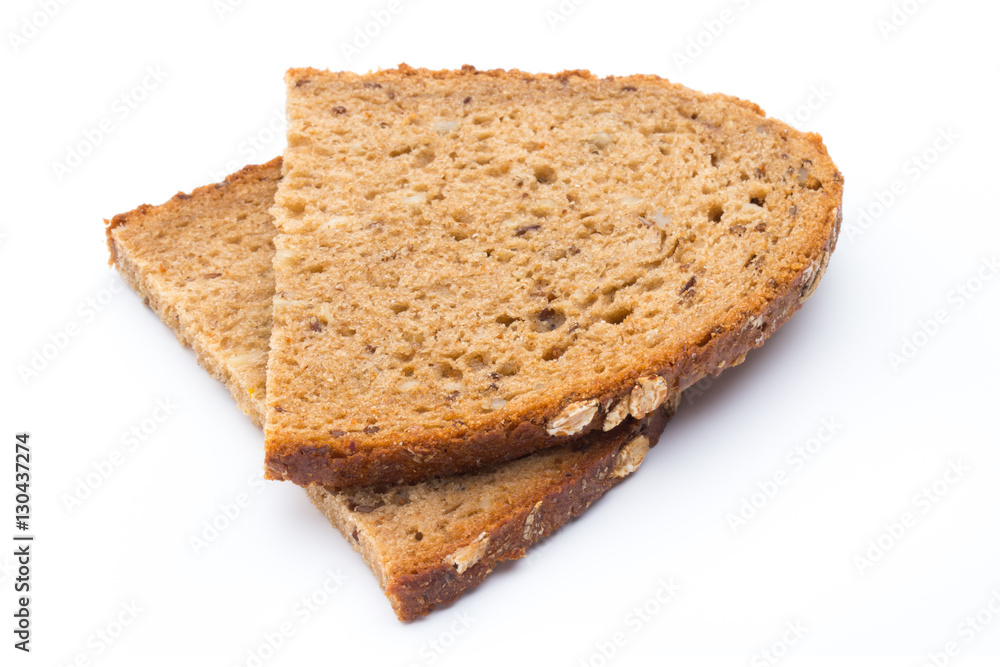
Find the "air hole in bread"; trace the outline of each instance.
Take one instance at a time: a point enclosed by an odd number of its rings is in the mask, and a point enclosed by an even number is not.
[[[556,170],[550,165],[540,165],[535,167],[534,172],[534,176],[537,182],[543,184],[551,183],[556,180]]]
[[[434,161],[436,155],[434,150],[430,148],[424,148],[416,154],[414,161],[414,166],[418,168],[424,168]]]
[[[442,362],[438,368],[439,375],[443,378],[449,378],[457,380],[462,379],[463,373],[461,370],[446,362]]]
[[[568,348],[564,346],[556,345],[545,350],[542,355],[542,359],[545,361],[553,361],[557,360],[565,353]]]
[[[508,377],[516,375],[521,369],[521,363],[515,359],[508,359],[504,361],[497,367],[496,372],[503,376],[507,376]]]
[[[532,329],[537,332],[550,332],[556,330],[564,324],[566,320],[566,316],[564,312],[559,309],[548,308],[544,308],[532,314],[531,320],[532,324]]]
[[[502,314],[495,318],[496,322],[503,325],[503,326],[508,327],[515,322],[520,319],[513,317],[508,314]]]
[[[630,307],[623,305],[607,311],[601,315],[601,319],[609,324],[618,325],[625,321],[632,313],[633,309]]]

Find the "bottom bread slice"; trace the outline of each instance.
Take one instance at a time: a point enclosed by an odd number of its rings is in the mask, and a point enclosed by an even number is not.
[[[315,485],[306,490],[310,498],[369,564],[400,620],[411,620],[453,600],[482,581],[499,562],[523,557],[525,549],[579,514],[608,489],[635,470],[677,406],[679,395],[642,421],[631,421],[610,432],[596,432],[576,443],[547,450],[490,469],[408,485],[330,490]],[[280,158],[263,165],[249,166],[214,185],[179,194],[160,206],[145,205],[105,222],[111,260],[125,280],[172,329],[181,342],[192,347],[201,365],[227,385],[240,408],[260,427],[263,423],[274,282],[272,262],[274,228],[269,212],[281,174]]]
[[[401,620],[416,618],[459,597],[464,591],[481,583],[499,562],[521,558],[526,549],[584,511],[595,500],[637,468],[677,406],[676,399],[647,418],[624,426],[610,434],[595,434],[583,443],[551,448],[485,471],[442,478],[421,483],[383,488],[358,487],[334,493],[316,485],[306,488],[311,500],[366,558]]]

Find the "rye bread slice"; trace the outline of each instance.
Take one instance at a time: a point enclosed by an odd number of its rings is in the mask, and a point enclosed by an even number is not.
[[[400,619],[411,620],[457,598],[466,590],[479,584],[498,562],[522,557],[525,549],[571,519],[637,467],[677,404],[672,401],[642,422],[610,433],[595,433],[579,443],[553,448],[484,471],[414,484],[379,488],[357,487],[337,492],[316,485],[307,489],[310,499],[366,559]],[[266,363],[274,293],[272,236],[276,233],[268,212],[280,177],[280,158],[265,165],[248,167],[219,183],[179,195],[159,206],[145,205],[109,220],[106,230],[112,261],[126,281],[173,330],[181,342],[193,348],[201,365],[228,386],[239,407],[260,427],[263,423]]]
[[[343,485],[405,482],[475,469],[644,416],[669,395],[742,360],[792,314],[816,286],[835,244],[841,216],[842,179],[818,135],[803,133],[765,115],[756,105],[727,96],[702,94],[651,76],[598,78],[581,71],[539,76],[517,71],[432,71],[403,67],[361,75],[295,68],[286,74],[288,130],[283,179],[275,199],[277,292],[267,380],[266,458],[269,477],[307,484]]]

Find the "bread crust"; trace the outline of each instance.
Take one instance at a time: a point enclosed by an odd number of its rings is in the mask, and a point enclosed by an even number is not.
[[[454,601],[467,591],[477,586],[502,562],[522,558],[528,549],[580,514],[626,476],[613,474],[618,453],[629,443],[641,435],[654,445],[668,420],[676,412],[680,395],[675,395],[652,414],[640,420],[633,420],[610,434],[595,434],[588,440],[585,453],[555,486],[542,488],[527,502],[508,508],[489,525],[483,526],[478,540],[488,546],[475,563],[463,571],[445,557],[414,572],[397,573],[388,570],[359,527],[352,523],[350,513],[331,498],[331,492],[318,485],[309,486],[306,491],[314,504],[365,558],[375,573],[398,618],[403,621],[414,620]]]
[[[742,362],[747,352],[759,346],[796,311],[815,289],[836,244],[840,225],[843,178],[831,160],[819,135],[799,132],[774,119],[767,119],[758,105],[727,96],[695,93],[653,75],[608,78],[620,83],[640,82],[683,90],[701,100],[724,101],[760,118],[762,122],[800,142],[824,184],[818,204],[798,216],[815,230],[794,262],[784,266],[766,298],[758,293],[734,303],[726,316],[709,331],[692,331],[684,341],[654,349],[644,363],[621,376],[599,379],[572,388],[571,392],[556,392],[519,414],[506,414],[489,427],[458,425],[422,433],[354,434],[330,437],[316,435],[304,440],[275,430],[267,431],[266,475],[271,479],[288,480],[300,485],[319,484],[340,488],[357,485],[410,483],[438,475],[458,474],[566,442],[603,427],[611,408],[629,397],[642,381],[660,378],[670,392],[682,391],[705,376],[715,376],[725,368]],[[551,74],[530,74],[514,70],[479,71],[468,65],[457,71],[431,71],[400,65],[399,69],[384,71],[378,75],[418,76],[442,79],[481,76],[499,78],[540,78],[563,81],[596,79],[589,72],[577,70]],[[568,435],[553,434],[551,423],[571,405],[596,400],[600,408],[591,423]],[[289,85],[332,74],[308,68],[290,70],[286,76]],[[365,80],[367,76],[339,72],[332,76]],[[269,395],[269,410],[281,410],[274,395]]]

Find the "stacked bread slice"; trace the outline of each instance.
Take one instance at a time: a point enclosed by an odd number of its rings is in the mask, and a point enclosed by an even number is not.
[[[499,561],[522,556],[525,548],[570,519],[639,465],[686,386],[744,360],[811,295],[827,265],[839,229],[842,179],[816,135],[799,133],[736,98],[697,93],[655,77],[596,78],[583,71],[540,76],[514,71],[427,71],[405,67],[363,75],[292,69],[286,77],[289,125],[285,159],[247,168],[223,182],[112,218],[106,232],[116,267],[212,374],[226,383],[240,407],[265,431],[267,476],[297,482],[369,563],[401,619],[416,618],[480,582]]]
[[[582,71],[539,76],[513,71],[425,71],[405,67],[363,75],[292,69],[287,75],[288,146],[274,208],[276,289],[265,432],[270,477],[308,484],[394,483],[459,472],[513,458],[642,416],[669,395],[736,362],[788,318],[819,278],[837,236],[842,180],[817,136],[797,132],[748,103],[724,96],[697,93],[654,77],[596,78]]]

